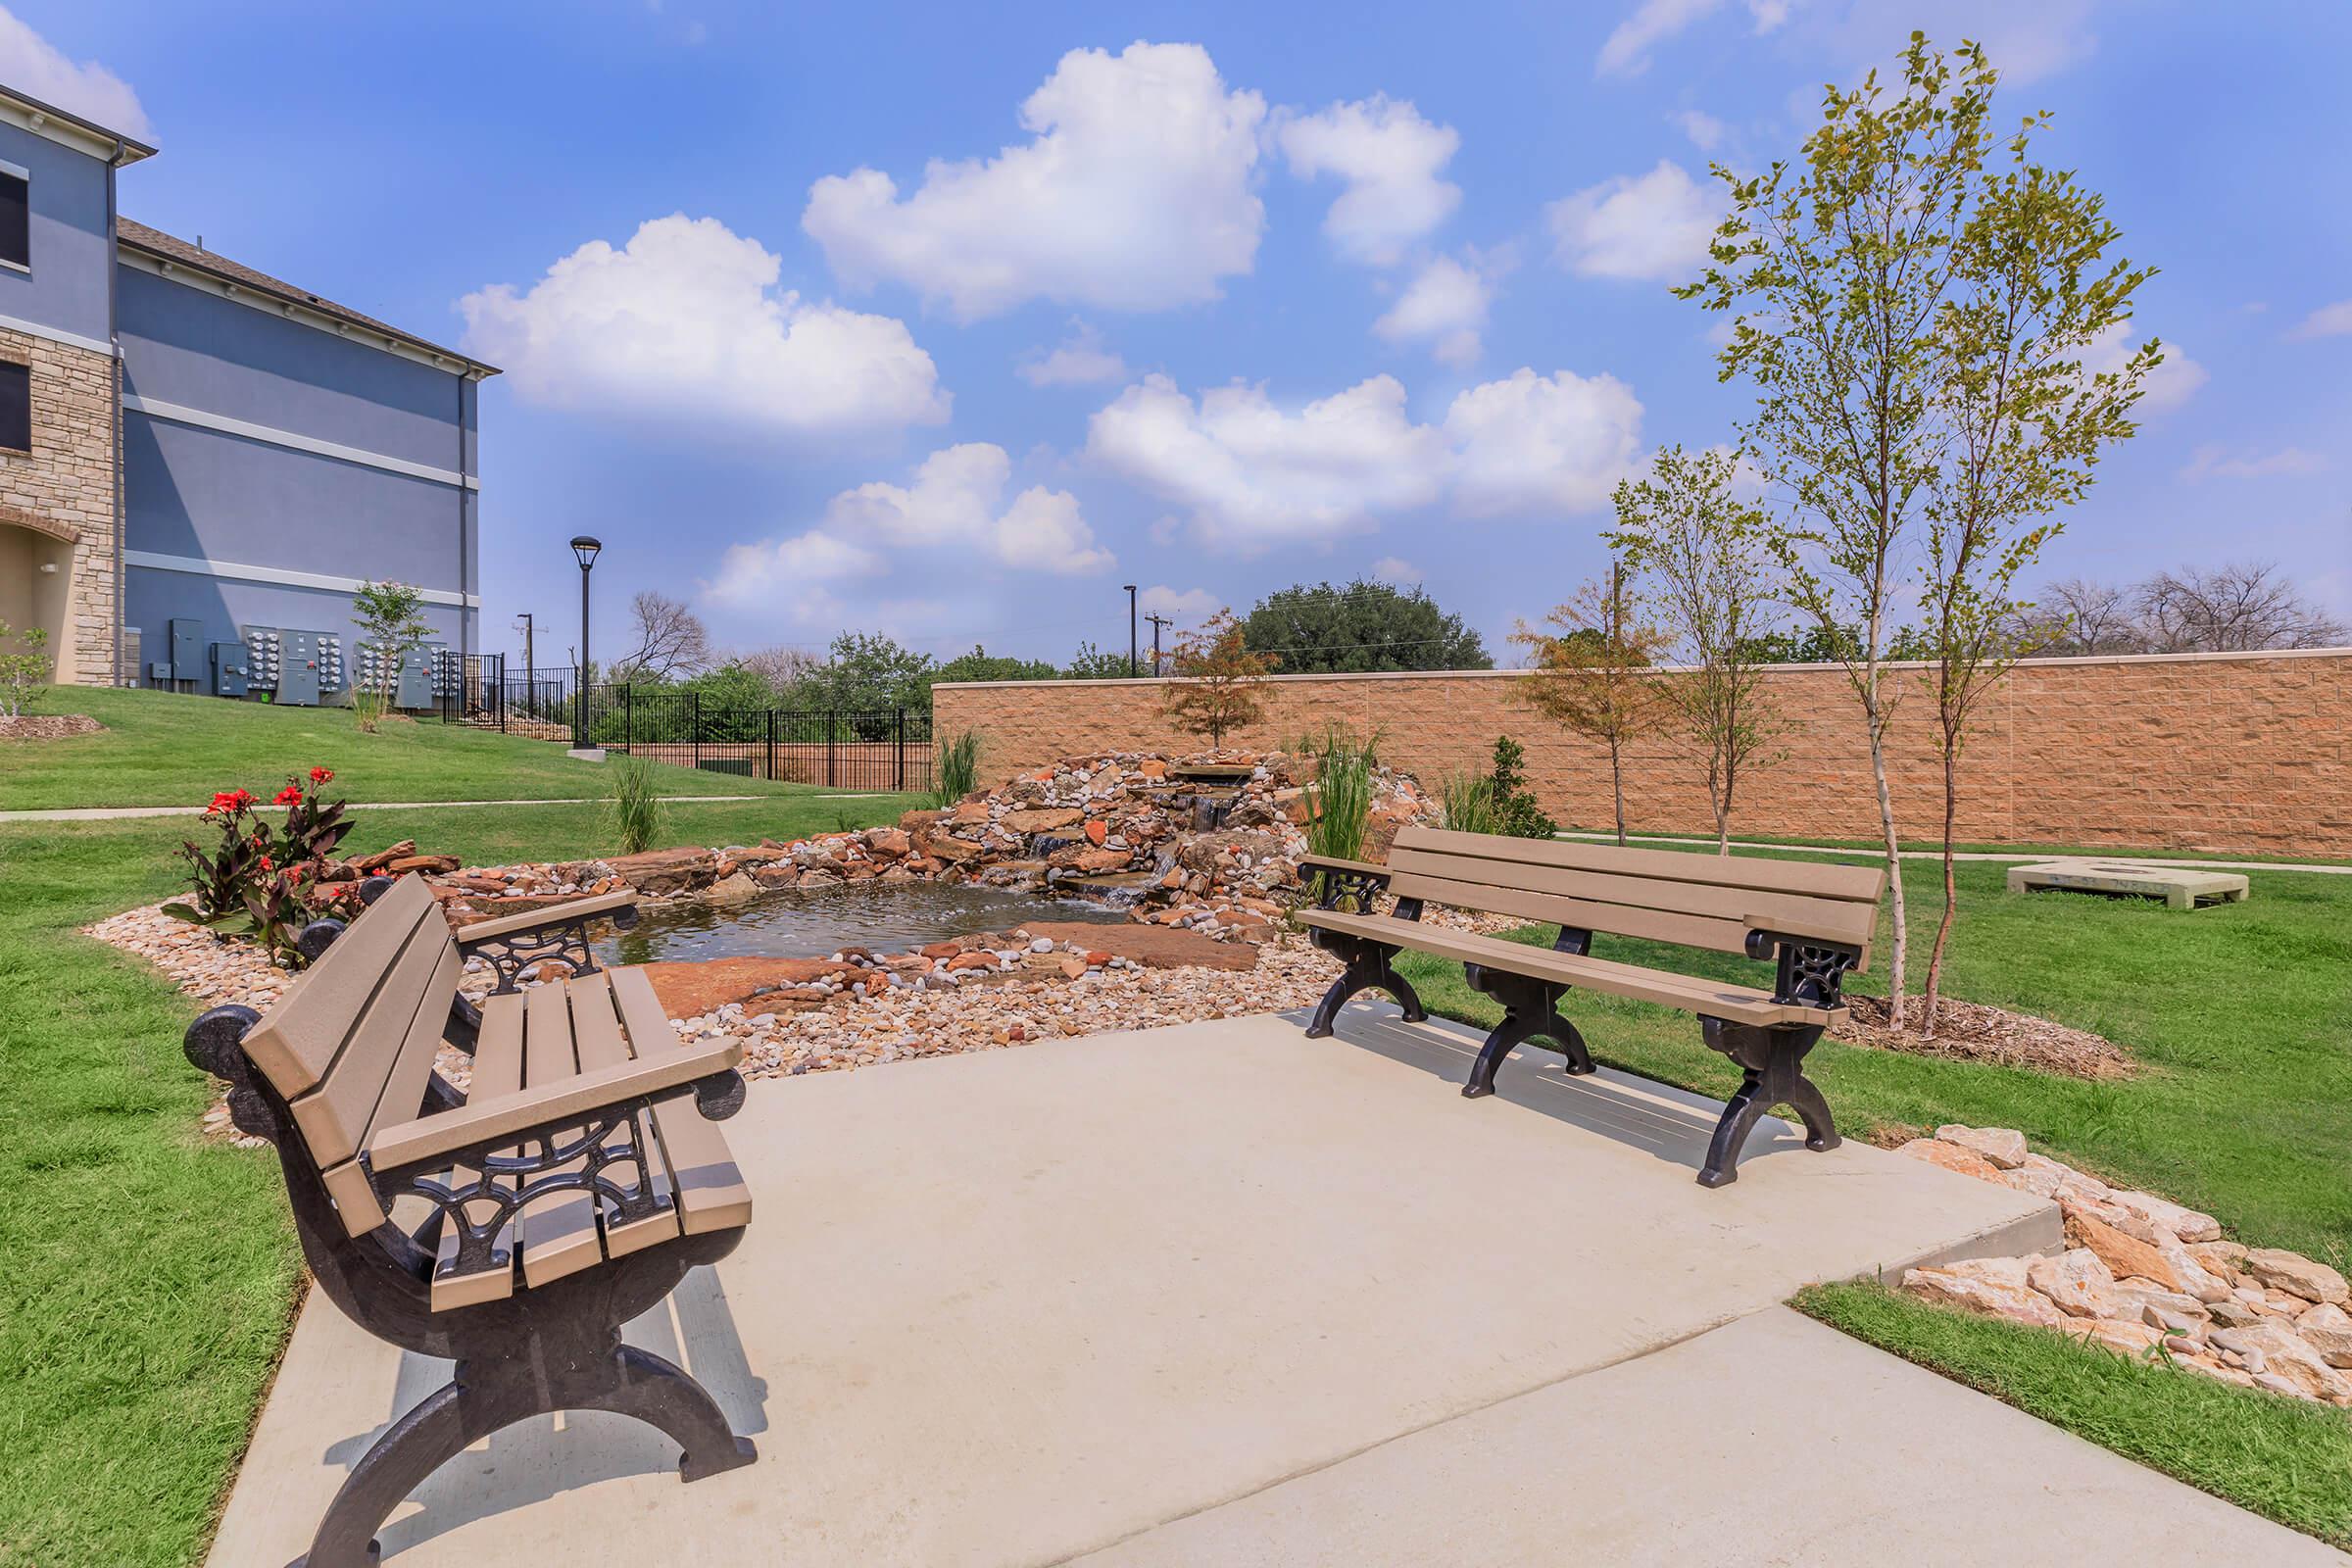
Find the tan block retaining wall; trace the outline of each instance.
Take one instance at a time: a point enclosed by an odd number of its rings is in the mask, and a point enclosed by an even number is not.
[[[1959,836],[1978,842],[2074,844],[2337,857],[2352,856],[2352,649],[2250,655],[2193,655],[2027,661],[1986,696],[1963,760]],[[1227,744],[1284,747],[1333,721],[1383,734],[1383,758],[1433,784],[1450,770],[1486,766],[1494,737],[1507,732],[1526,746],[1532,785],[1562,827],[1603,829],[1612,821],[1606,750],[1568,735],[1515,699],[1513,671],[1274,677],[1263,720]],[[1868,839],[1878,831],[1865,733],[1842,670],[1796,664],[1773,671],[1767,689],[1789,727],[1783,758],[1742,783],[1733,826],[1736,834]],[[1161,716],[1159,680],[942,685],[934,689],[936,734],[980,731],[984,782],[1065,756],[1119,749],[1198,748]],[[1932,699],[1916,666],[1895,666],[1903,695],[1892,729],[1891,790],[1905,836],[1932,837],[1939,831],[1941,803]],[[1629,828],[1648,832],[1712,832],[1701,763],[1670,744],[1637,746],[1625,770]]]

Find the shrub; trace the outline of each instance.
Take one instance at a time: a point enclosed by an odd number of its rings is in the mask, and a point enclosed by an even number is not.
[[[1527,787],[1524,774],[1524,752],[1520,744],[1506,735],[1496,738],[1491,776],[1492,804],[1495,824],[1492,831],[1510,836],[1550,839],[1558,832],[1557,824],[1542,810],[1532,791]]]
[[[1328,727],[1321,743],[1305,749],[1317,758],[1316,779],[1307,791],[1309,814],[1307,841],[1309,854],[1339,858],[1360,858],[1372,802],[1379,734],[1363,740],[1335,722]]]
[[[979,739],[977,732],[966,730],[938,745],[936,749],[936,784],[931,796],[935,807],[945,808],[977,789]]]
[[[606,802],[606,821],[624,854],[637,854],[649,849],[661,832],[664,809],[656,779],[656,764],[643,759],[623,756],[609,760],[610,787]]]
[[[48,679],[53,662],[46,650],[48,635],[45,629],[33,626],[15,633],[5,620],[0,620],[0,645],[5,645],[13,638],[23,645],[19,652],[0,654],[0,717],[17,718],[33,699],[36,688]]]
[[[284,826],[276,828],[259,818],[257,798],[244,789],[217,792],[204,815],[220,833],[217,847],[209,852],[193,841],[183,841],[180,852],[191,867],[191,900],[165,905],[164,912],[227,936],[248,936],[288,967],[302,964],[296,939],[312,918],[325,860],[349,830],[344,801],[324,802],[318,791],[334,776],[330,768],[313,767],[307,777],[292,775],[270,804],[286,808]]]
[[[1449,772],[1441,782],[1441,795],[1446,828],[1457,831],[1492,834],[1498,831],[1494,810],[1494,782],[1489,775],[1463,770]]]

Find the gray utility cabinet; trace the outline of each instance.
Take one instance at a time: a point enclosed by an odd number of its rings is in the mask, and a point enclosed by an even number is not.
[[[240,642],[215,642],[211,646],[212,679],[211,690],[213,695],[227,698],[243,698],[249,696],[250,659],[247,644]]]
[[[249,652],[248,682],[252,689],[272,692],[272,702],[282,706],[318,706],[323,697],[344,690],[339,638],[333,634],[295,628],[248,627],[245,640]]]
[[[175,617],[168,621],[168,662],[170,665],[170,682],[173,690],[183,689],[182,683],[193,684],[209,680],[209,657],[204,625],[200,619]]]

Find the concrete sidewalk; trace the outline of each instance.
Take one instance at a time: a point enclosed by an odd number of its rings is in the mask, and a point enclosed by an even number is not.
[[[1778,1123],[1760,1129],[1737,1185],[1710,1194],[1692,1180],[1717,1105],[1616,1073],[1569,1081],[1544,1054],[1506,1064],[1495,1099],[1469,1102],[1455,1089],[1476,1038],[1359,1005],[1335,1040],[1305,1041],[1297,1018],[1241,1018],[757,1084],[727,1135],[760,1206],[739,1252],[630,1328],[631,1339],[688,1363],[762,1450],[760,1464],[681,1489],[664,1440],[597,1414],[514,1426],[434,1475],[381,1535],[387,1561],[422,1567],[596,1556],[747,1564],[1041,1564],[1108,1551],[1110,1561],[1593,1561],[1694,1542],[1686,1520],[1723,1519],[1709,1560],[1761,1561],[1798,1537],[1729,1529],[1763,1504],[1802,1525],[1806,1498],[1839,1543],[2010,1523],[2014,1489],[2029,1471],[2066,1492],[2073,1542],[2136,1540],[2144,1525],[2290,1561],[2312,1544],[1803,1323],[1790,1345],[1727,1341],[1722,1362],[1686,1359],[1812,1280],[2056,1241],[2056,1211],[2043,1201],[1856,1144],[1814,1155]],[[358,1454],[447,1370],[373,1343],[314,1295],[264,1413],[210,1560],[226,1568],[292,1559]],[[1882,1519],[1888,1431],[1909,1423],[1918,1496],[1952,1499],[1930,1518]],[[1475,1551],[1449,1545],[1478,1514],[1493,1515]],[[1385,1495],[1391,1523],[1344,1516]]]

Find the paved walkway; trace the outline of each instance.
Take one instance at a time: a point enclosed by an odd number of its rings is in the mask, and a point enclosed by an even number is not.
[[[203,815],[207,807],[177,805],[173,806],[0,810],[0,824],[22,821],[78,821]],[[601,797],[506,800],[471,800],[393,803],[347,803],[348,810],[415,810],[600,804]],[[697,795],[662,797],[668,804],[733,803],[791,798],[765,795]],[[822,792],[826,799],[877,799],[892,792]]]
[[[1956,862],[2034,863],[2063,858],[2100,858],[2123,862],[2222,869],[2284,871],[2352,875],[2352,864],[2158,857],[2120,852],[2110,855],[2091,850],[2030,853],[2004,852],[1955,852]],[[1735,850],[1788,851],[1883,858],[1883,851],[1841,846],[1813,845],[1733,840],[1729,846]],[[1701,844],[1712,847],[1714,839],[1675,835],[1628,835],[1628,842],[1673,845]],[[1593,842],[1616,842],[1614,833],[1563,831],[1557,837]],[[1941,850],[1900,851],[1900,858],[1907,860],[1938,860]]]
[[[1992,1528],[2016,1560],[2127,1560],[2178,1553],[2278,1564],[2344,1562],[2324,1548],[1780,1309],[1796,1285],[1933,1257],[2055,1244],[2056,1211],[2046,1202],[1854,1143],[1819,1155],[1768,1121],[1734,1187],[1708,1193],[1692,1179],[1717,1104],[1614,1072],[1575,1081],[1523,1055],[1504,1067],[1495,1099],[1466,1102],[1456,1090],[1476,1037],[1359,1005],[1333,1041],[1305,1041],[1297,1018],[1258,1016],[758,1083],[727,1135],[761,1208],[737,1252],[629,1329],[632,1340],[688,1362],[762,1451],[760,1463],[679,1490],[673,1449],[642,1427],[590,1413],[513,1426],[433,1475],[381,1534],[386,1563],[420,1568],[581,1559],[763,1564],[1263,1564],[1866,1561],[1982,1564]],[[334,1489],[378,1431],[446,1376],[446,1367],[370,1342],[314,1292],[253,1440],[211,1560],[223,1568],[294,1558]]]

